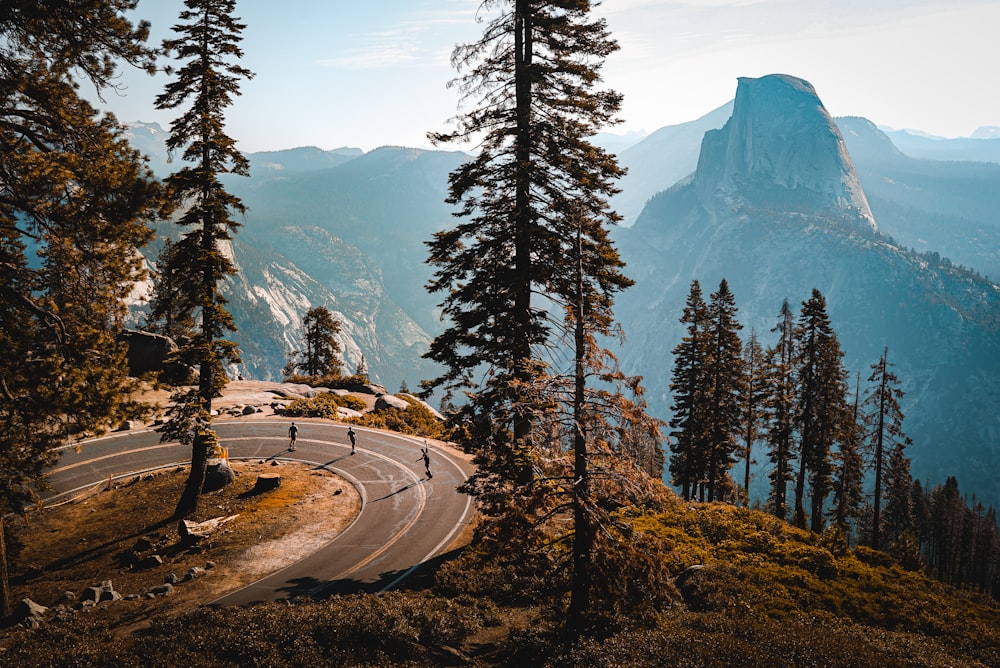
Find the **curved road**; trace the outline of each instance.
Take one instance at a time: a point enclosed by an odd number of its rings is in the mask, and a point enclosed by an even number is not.
[[[378,591],[394,587],[423,563],[441,554],[458,534],[470,522],[474,511],[471,499],[455,490],[474,470],[469,463],[432,444],[430,451],[432,479],[426,477],[420,455],[422,439],[357,428],[357,453],[351,456],[345,425],[308,421],[298,422],[297,451],[286,451],[289,420],[220,420],[213,424],[231,459],[278,459],[304,462],[335,472],[354,484],[361,494],[362,509],[350,527],[316,552],[275,573],[215,600],[212,605],[229,606],[282,599],[302,595],[322,596],[359,591]],[[71,446],[64,448],[58,465],[48,478],[58,492],[50,501],[79,491],[109,477],[124,478],[146,470],[190,462],[190,446],[159,442],[159,434],[150,430],[118,434],[85,442],[79,450]]]

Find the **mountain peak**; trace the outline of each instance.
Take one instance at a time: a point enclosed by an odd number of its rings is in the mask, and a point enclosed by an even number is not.
[[[739,77],[732,116],[722,129],[705,133],[694,183],[703,202],[721,195],[727,200],[741,200],[752,206],[774,208],[788,213],[813,214],[834,211],[852,228],[867,232],[877,230],[875,222],[839,129],[809,82],[789,75],[776,74],[757,78]]]

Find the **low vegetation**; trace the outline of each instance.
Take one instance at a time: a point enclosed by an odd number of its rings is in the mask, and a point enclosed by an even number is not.
[[[382,665],[685,666],[1000,666],[1000,606],[992,599],[956,590],[903,567],[890,555],[863,547],[850,549],[836,532],[819,535],[798,529],[761,512],[717,504],[684,503],[673,497],[655,512],[619,510],[616,519],[634,535],[634,548],[669,571],[676,583],[646,594],[662,603],[637,615],[595,614],[595,624],[581,633],[568,634],[564,626],[568,581],[529,555],[547,552],[524,545],[513,551],[485,524],[478,541],[419,572],[402,591],[218,610],[203,608],[181,615],[159,615],[138,631],[120,624],[101,606],[33,630],[8,629],[0,645],[9,665],[60,666]],[[597,601],[595,607],[612,610],[607,601]]]
[[[295,399],[282,409],[282,414],[291,417],[310,417],[330,419],[338,419],[338,408],[342,407],[361,412],[367,409],[365,402],[357,397],[350,395],[343,396],[332,393],[324,393],[315,397]]]

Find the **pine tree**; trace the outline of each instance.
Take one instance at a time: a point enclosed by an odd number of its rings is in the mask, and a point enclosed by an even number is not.
[[[742,326],[736,319],[737,309],[733,295],[726,280],[722,279],[717,291],[711,295],[707,310],[709,349],[706,371],[708,405],[706,409],[709,438],[708,449],[706,453],[707,495],[709,501],[720,500],[722,485],[735,461],[736,439],[740,431],[740,399],[742,392],[742,344],[738,333]]]
[[[846,372],[842,363],[843,353],[826,311],[826,300],[817,289],[813,289],[811,297],[803,303],[796,330],[796,346],[799,353],[796,374],[799,390],[795,419],[799,437],[799,469],[796,481],[795,498],[795,525],[806,528],[805,485],[808,476],[811,494],[810,527],[815,532],[822,531],[825,499],[830,490],[832,468],[831,455],[835,444],[843,440],[847,432],[850,414],[846,402]]]
[[[444,366],[445,374],[424,384],[425,394],[433,389],[471,390],[472,422],[487,428],[481,436],[478,480],[500,490],[532,481],[532,426],[537,423],[537,401],[545,399],[532,388],[549,373],[543,357],[552,335],[542,296],[570,299],[574,273],[561,254],[572,241],[576,215],[617,223],[618,216],[607,208],[607,198],[615,192],[613,180],[623,173],[612,156],[586,140],[614,118],[621,101],[616,93],[595,90],[602,60],[618,47],[607,33],[604,21],[589,19],[590,1],[490,0],[482,7],[498,10],[479,41],[455,48],[452,61],[462,74],[453,84],[474,107],[457,118],[455,132],[431,135],[435,143],[477,141],[478,153],[451,174],[449,202],[458,206],[459,225],[436,234],[430,244],[430,263],[437,268],[429,290],[445,294],[442,309],[450,324],[432,343],[426,356]]]
[[[339,376],[342,371],[342,363],[340,358],[341,346],[336,337],[340,330],[340,324],[325,305],[308,310],[303,318],[303,339],[305,350],[292,352],[284,373],[288,377],[299,371],[308,376],[317,377],[332,375]]]
[[[753,463],[753,447],[764,433],[766,404],[769,393],[769,377],[764,353],[755,330],[751,334],[743,349],[741,394],[740,399],[740,430],[744,445],[743,457],[744,463],[743,488],[746,495],[746,505],[750,506],[751,467]]]
[[[95,0],[85,3],[48,2],[4,3],[0,9],[0,320],[0,512],[0,617],[10,612],[6,543],[8,516],[30,502],[47,469],[58,457],[57,445],[105,431],[110,425],[139,414],[142,409],[128,399],[135,386],[127,374],[124,344],[117,339],[127,312],[124,299],[143,272],[137,250],[151,235],[145,221],[155,216],[159,189],[138,153],[127,144],[124,128],[109,116],[102,116],[78,94],[78,79],[86,79],[102,92],[114,84],[117,62],[152,69],[155,60],[145,44],[149,25],[133,25],[124,15],[137,4],[127,0]]]
[[[840,444],[835,457],[837,463],[833,486],[833,505],[831,516],[835,526],[839,527],[850,540],[852,524],[860,517],[864,499],[864,475],[865,469],[861,449],[864,434],[860,419],[860,371],[856,382],[855,397],[849,429]]]
[[[904,448],[912,442],[902,429],[904,416],[898,402],[905,395],[899,386],[899,380],[892,371],[887,360],[888,350],[886,346],[880,360],[872,365],[872,372],[868,380],[869,385],[864,401],[864,419],[869,428],[867,450],[870,460],[870,468],[874,471],[873,510],[873,523],[871,529],[872,547],[879,550],[882,546],[882,501],[886,492],[887,480],[886,473],[892,453],[898,448],[901,457]]]
[[[621,96],[597,89],[604,58],[617,49],[602,20],[591,19],[589,0],[486,0],[483,10],[496,10],[480,41],[456,48],[452,60],[463,75],[453,83],[474,106],[458,118],[455,132],[431,136],[436,142],[477,141],[477,154],[450,175],[449,203],[458,205],[459,224],[437,234],[429,244],[431,264],[437,267],[429,289],[445,294],[442,309],[450,324],[432,343],[427,357],[445,366],[444,374],[423,384],[425,393],[435,388],[467,391],[470,401],[463,411],[479,469],[466,485],[507,541],[521,540],[551,514],[564,510],[557,500],[567,500],[573,520],[570,623],[578,626],[591,611],[592,594],[609,594],[595,574],[595,543],[605,534],[595,531],[604,495],[621,483],[618,473],[594,482],[593,470],[614,470],[629,448],[641,448],[657,429],[656,422],[645,415],[638,380],[622,376],[611,352],[599,346],[599,339],[617,332],[612,316],[613,295],[630,285],[606,229],[621,219],[607,204],[621,171],[614,157],[587,140],[613,121]],[[559,373],[566,355],[573,359],[571,371]],[[633,391],[636,398],[626,398],[623,388]],[[553,314],[563,310],[562,322]]]
[[[769,474],[770,488],[769,505],[773,514],[780,519],[788,519],[787,485],[793,480],[794,419],[797,388],[794,373],[796,357],[794,316],[786,298],[782,305],[777,324],[771,331],[779,334],[777,343],[767,351],[766,359],[768,370],[770,393],[766,402],[767,414],[766,438],[768,445],[768,456],[772,466]]]
[[[686,334],[673,352],[674,363],[670,386],[673,399],[672,418],[669,423],[671,430],[671,454],[669,468],[674,485],[680,486],[683,499],[690,500],[697,494],[700,484],[707,476],[705,456],[709,441],[708,420],[705,411],[708,381],[706,376],[710,342],[708,338],[708,308],[703,299],[699,282],[693,279],[680,322],[687,325]]]
[[[163,43],[182,63],[155,103],[158,109],[175,109],[189,102],[191,106],[172,122],[166,145],[170,152],[180,151],[187,165],[165,180],[174,201],[185,207],[177,223],[188,230],[176,245],[169,265],[160,269],[172,276],[189,276],[180,286],[171,286],[191,292],[180,298],[179,305],[195,308],[199,323],[179,353],[179,361],[199,369],[198,389],[175,394],[170,423],[162,434],[165,439],[175,439],[192,446],[192,463],[189,478],[173,515],[184,518],[196,509],[205,475],[207,457],[217,446],[217,437],[211,427],[212,400],[220,394],[226,382],[225,364],[240,361],[236,344],[223,338],[228,331],[236,331],[232,315],[226,310],[220,284],[236,271],[224,248],[238,226],[232,215],[246,211],[241,201],[227,192],[218,177],[221,173],[248,174],[249,163],[224,130],[225,111],[239,91],[239,80],[252,78],[253,73],[237,64],[243,54],[239,45],[244,24],[233,16],[236,0],[187,0],[173,31],[178,36]]]

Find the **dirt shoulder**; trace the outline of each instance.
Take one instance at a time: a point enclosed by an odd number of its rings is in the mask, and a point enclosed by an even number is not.
[[[186,466],[141,476],[108,487],[106,483],[96,487],[83,499],[30,513],[27,519],[16,519],[21,546],[12,562],[13,601],[28,598],[47,607],[65,605],[68,609],[81,608],[74,613],[106,616],[113,627],[133,628],[151,618],[186,611],[282,568],[311,553],[347,529],[362,507],[359,492],[345,480],[330,472],[304,464],[254,461],[232,463],[237,481],[220,491],[203,495],[193,521],[202,522],[218,518],[231,518],[195,545],[182,541],[176,522],[164,521],[172,512],[187,477]],[[109,580],[120,595],[129,599],[81,607],[80,597],[87,588]],[[280,474],[280,486],[264,493],[253,492],[260,474]],[[169,595],[153,596],[149,593],[175,577],[178,581]],[[191,572],[198,576],[184,581]]]

